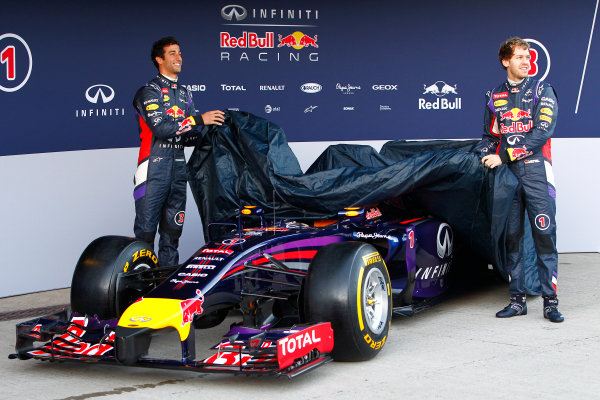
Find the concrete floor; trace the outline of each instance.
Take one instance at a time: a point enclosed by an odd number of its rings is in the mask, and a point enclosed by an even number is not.
[[[528,315],[509,319],[496,319],[493,313],[507,305],[507,283],[492,279],[477,283],[478,289],[465,288],[442,303],[411,318],[394,318],[386,346],[376,358],[368,362],[352,363],[333,362],[294,379],[203,374],[188,372],[73,363],[8,360],[7,355],[14,351],[15,320],[0,321],[1,370],[0,399],[125,399],[192,398],[229,399],[247,397],[265,399],[395,399],[406,398],[433,399],[521,399],[529,398],[564,399],[600,399],[600,302],[598,286],[600,275],[600,254],[596,253],[559,254],[559,287],[560,309],[567,319],[561,324],[552,324],[542,317],[542,297],[528,297]],[[0,315],[11,311],[65,304],[69,302],[69,290],[59,290],[0,299]],[[218,342],[225,329],[221,326],[202,332],[201,345],[209,346]],[[228,317],[225,327],[235,319]]]

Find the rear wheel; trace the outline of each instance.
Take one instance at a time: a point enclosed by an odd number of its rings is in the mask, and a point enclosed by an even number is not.
[[[144,283],[139,277],[139,271],[154,269],[158,267],[158,260],[150,244],[133,238],[117,236],[104,236],[93,241],[83,252],[75,268],[71,288],[71,307],[73,311],[81,314],[96,315],[102,319],[118,318],[127,307],[154,287],[155,283]]]
[[[381,349],[386,341],[391,319],[392,302],[390,281],[387,269],[381,256],[373,246],[359,242],[342,242],[322,247],[312,261],[305,284],[304,303],[305,307],[304,314],[309,322],[331,322],[334,333],[334,348],[332,355],[335,360],[344,361],[361,361],[373,358]]]

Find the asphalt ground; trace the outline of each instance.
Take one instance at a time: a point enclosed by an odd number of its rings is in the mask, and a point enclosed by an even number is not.
[[[468,280],[444,302],[411,318],[397,317],[393,320],[387,342],[380,354],[371,361],[356,363],[332,362],[296,378],[252,377],[88,364],[9,360],[7,356],[14,351],[15,323],[32,318],[33,314],[55,309],[69,302],[69,289],[63,289],[0,299],[0,334],[1,358],[0,399],[128,399],[193,398],[227,399],[240,398],[279,399],[392,399],[407,398],[430,399],[596,399],[600,398],[600,302],[598,286],[600,275],[600,253],[559,254],[559,308],[565,316],[565,323],[552,324],[542,316],[542,297],[528,297],[528,315],[506,319],[495,318],[494,313],[508,304],[507,284],[491,275]],[[231,314],[222,326],[197,332],[197,348],[207,348],[218,342],[230,324],[239,318]]]

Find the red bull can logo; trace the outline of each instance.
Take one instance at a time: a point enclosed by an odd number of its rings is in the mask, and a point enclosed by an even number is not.
[[[317,43],[317,34],[313,37],[306,35],[301,32],[297,31],[293,33],[284,37],[283,37],[279,33],[278,37],[279,41],[278,47],[284,47],[282,46],[292,47],[296,49],[300,49],[311,46],[317,48],[319,47]]]
[[[180,305],[182,313],[182,327],[192,322],[195,315],[199,315],[203,313],[202,305],[204,301],[204,297],[198,288],[196,291],[197,298],[192,298],[185,300],[181,301]]]

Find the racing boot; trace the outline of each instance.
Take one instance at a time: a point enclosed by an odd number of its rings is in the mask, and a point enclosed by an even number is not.
[[[543,312],[544,318],[548,319],[552,322],[558,323],[564,321],[563,315],[557,310],[558,302],[557,296],[543,296],[544,307]]]
[[[526,315],[527,313],[526,298],[526,294],[519,294],[515,295],[511,295],[509,305],[500,311],[496,313],[496,317],[501,318],[506,318],[515,316],[520,315]]]

